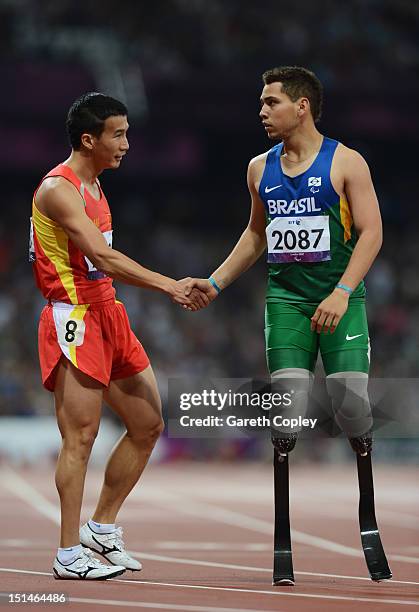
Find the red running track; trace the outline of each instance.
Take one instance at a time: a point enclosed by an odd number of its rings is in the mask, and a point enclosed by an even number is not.
[[[143,572],[128,572],[118,579],[102,582],[55,581],[51,573],[52,560],[57,546],[59,515],[52,467],[22,470],[3,465],[0,471],[1,532],[0,537],[0,592],[65,593],[70,599],[64,610],[124,610],[128,608],[190,612],[259,611],[291,612],[305,610],[316,612],[361,612],[406,610],[419,608],[419,486],[414,468],[375,466],[377,516],[384,545],[394,577],[392,581],[375,584],[369,579],[360,544],[357,516],[358,495],[355,464],[332,467],[305,465],[291,466],[291,513],[296,587],[271,587],[273,514],[271,466],[261,463],[222,464],[182,463],[149,466],[141,482],[131,494],[119,516],[127,546],[143,563]],[[92,514],[103,473],[89,469],[83,509],[83,520]],[[8,609],[28,609],[28,605],[7,604]],[[60,604],[44,606],[49,610],[62,609]]]

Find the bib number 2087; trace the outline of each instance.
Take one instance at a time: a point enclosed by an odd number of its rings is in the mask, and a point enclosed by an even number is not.
[[[274,251],[287,250],[293,250],[297,247],[301,251],[307,250],[311,247],[314,251],[316,249],[320,241],[324,231],[322,227],[309,231],[305,229],[300,229],[297,233],[294,229],[289,229],[284,232],[277,230],[272,231],[272,237],[277,239],[276,243],[272,246]]]
[[[331,260],[329,218],[328,214],[302,217],[276,217],[270,221],[266,229],[269,263],[310,263]]]

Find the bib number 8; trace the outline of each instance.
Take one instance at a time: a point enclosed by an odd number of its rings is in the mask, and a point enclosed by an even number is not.
[[[273,248],[276,251],[285,249],[284,247],[288,250],[293,250],[298,246],[301,251],[308,250],[310,247],[315,250],[320,241],[324,231],[323,227],[318,229],[312,229],[311,232],[305,229],[301,229],[297,232],[291,229],[289,229],[284,232],[277,230],[272,231],[272,237],[277,239],[277,241]],[[310,241],[310,233],[313,234],[317,235],[312,245]]]
[[[65,338],[66,342],[70,343],[74,341],[77,328],[77,322],[73,320],[68,320],[65,327],[66,331]]]

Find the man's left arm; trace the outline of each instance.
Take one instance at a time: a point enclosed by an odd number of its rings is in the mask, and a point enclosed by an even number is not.
[[[355,151],[346,148],[344,163],[345,172],[344,177],[344,190],[349,203],[354,225],[358,235],[358,239],[347,267],[339,282],[349,288],[354,290],[366,275],[380,250],[382,242],[382,222],[378,202],[367,163],[361,155]],[[329,328],[332,334],[336,327],[347,310],[350,293],[344,289],[335,289],[318,307],[312,318],[311,328],[319,333],[323,330],[326,333]]]

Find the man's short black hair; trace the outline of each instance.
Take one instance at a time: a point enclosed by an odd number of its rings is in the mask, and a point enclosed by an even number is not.
[[[323,87],[317,76],[311,71],[305,68],[296,66],[284,66],[274,68],[265,72],[262,76],[264,84],[270,84],[274,82],[282,82],[282,91],[294,102],[303,97],[309,98],[311,113],[315,122],[319,121],[321,117],[323,98]]]
[[[66,126],[68,136],[71,146],[75,150],[81,149],[81,137],[83,133],[89,133],[99,138],[103,131],[105,121],[108,117],[115,116],[127,116],[128,112],[126,106],[121,102],[109,96],[96,92],[89,92],[76,99],[70,108],[67,115]]]

